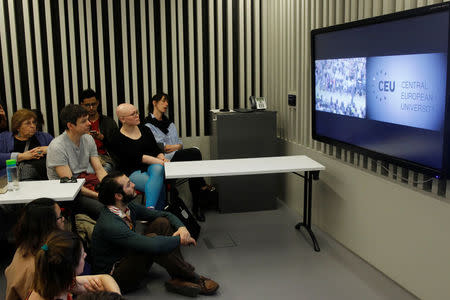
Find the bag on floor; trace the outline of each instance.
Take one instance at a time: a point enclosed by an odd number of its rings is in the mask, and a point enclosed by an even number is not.
[[[176,216],[181,220],[188,230],[193,238],[196,240],[198,239],[200,233],[201,227],[198,223],[193,215],[187,207],[182,199],[177,196],[177,194],[170,198],[168,206],[166,206],[165,210],[170,212]]]

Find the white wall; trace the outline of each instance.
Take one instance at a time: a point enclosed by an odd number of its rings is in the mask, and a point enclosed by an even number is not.
[[[381,175],[379,163],[359,154],[314,141],[311,136],[311,106],[310,50],[309,32],[313,29],[444,1],[410,1],[402,0],[392,1],[370,0],[363,1],[351,0],[335,1],[329,0],[301,1],[287,0],[283,1],[265,0],[263,4],[263,22],[264,89],[270,108],[278,111],[278,135],[283,143],[283,154],[305,154],[325,165],[327,169],[320,174],[320,180],[314,183],[312,222],[339,242],[420,298],[425,299],[450,299],[450,234],[450,202],[447,182],[432,179],[431,189],[427,189],[425,183],[413,184],[414,176],[419,181],[426,179],[424,175],[405,170],[409,182],[403,184],[399,177]],[[296,175],[285,175],[282,199],[292,208],[302,214],[303,183]],[[297,105],[295,109],[287,107],[287,95],[289,91],[297,92]],[[368,159],[368,168],[363,166],[362,159]],[[373,171],[370,166],[374,161],[376,165]],[[394,169],[394,165],[388,165],[390,171]],[[397,174],[402,174],[403,169],[399,168]]]
[[[412,190],[408,185],[398,183],[387,178],[383,178],[366,170],[341,161],[315,150],[309,149],[297,144],[286,142],[285,147],[285,155],[305,154],[325,165],[326,170],[320,173],[320,180],[313,184],[313,223],[356,254],[417,296],[422,299],[448,299],[450,292],[450,236],[448,232],[450,225],[450,203],[446,200],[421,191]],[[302,214],[303,183],[297,175],[285,175],[285,194],[281,196],[289,206]]]

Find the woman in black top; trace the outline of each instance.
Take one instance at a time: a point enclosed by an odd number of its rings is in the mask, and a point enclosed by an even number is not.
[[[146,203],[146,207],[162,210],[165,205],[164,176],[164,164],[167,160],[162,152],[159,148],[150,129],[144,126],[140,126],[139,113],[133,105],[127,103],[123,103],[117,107],[117,115],[122,125],[121,131],[114,136],[112,144],[113,153],[117,156],[119,167],[130,179],[136,185],[136,189],[145,193]]]

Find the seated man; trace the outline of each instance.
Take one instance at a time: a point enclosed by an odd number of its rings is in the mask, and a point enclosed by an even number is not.
[[[93,273],[104,273],[111,274],[120,286],[122,293],[137,289],[154,261],[166,269],[172,279],[164,283],[169,291],[195,297],[198,293],[207,295],[214,294],[219,287],[217,283],[194,272],[194,267],[183,260],[180,250],[180,245],[196,245],[196,241],[191,237],[189,232],[180,220],[169,212],[148,209],[141,205],[131,202],[136,196],[135,186],[126,175],[116,170],[104,178],[98,188],[99,192],[99,200],[105,205],[95,226],[92,239]],[[136,220],[145,220],[149,222],[143,236],[135,231]]]
[[[54,179],[78,177],[82,177],[86,179],[84,186],[81,189],[81,194],[75,200],[75,212],[87,214],[96,221],[103,206],[98,200],[98,194],[94,189],[96,184],[102,180],[106,173],[99,160],[96,146],[93,138],[88,134],[90,129],[90,123],[88,119],[88,112],[82,107],[78,105],[70,104],[63,108],[60,114],[61,124],[65,125],[65,132],[53,140],[48,147],[47,154],[47,173],[49,180]]]
[[[115,165],[114,161],[111,156],[111,152],[109,148],[113,137],[119,129],[116,122],[110,117],[103,115],[98,112],[99,100],[96,92],[91,89],[83,90],[80,97],[80,105],[84,107],[88,112],[89,116],[89,120],[91,124],[90,135],[94,138],[101,163],[107,172],[113,171]]]

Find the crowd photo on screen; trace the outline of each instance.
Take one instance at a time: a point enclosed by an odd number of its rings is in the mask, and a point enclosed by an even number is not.
[[[366,57],[360,57],[358,58],[330,59],[316,61],[315,76],[315,88],[316,94],[315,101],[317,110],[337,114],[361,118],[366,118]]]

